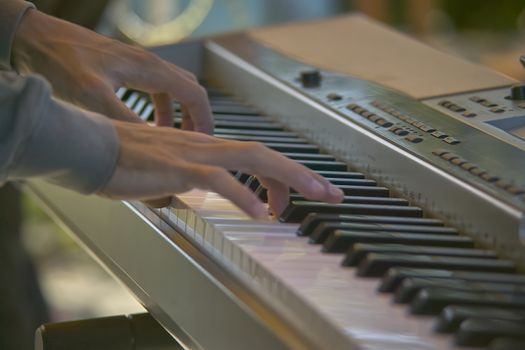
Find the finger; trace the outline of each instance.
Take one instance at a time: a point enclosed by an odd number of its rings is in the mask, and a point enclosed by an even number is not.
[[[195,182],[195,187],[216,192],[231,201],[242,210],[252,217],[259,219],[267,220],[268,216],[267,209],[254,193],[240,183],[225,170],[217,167],[212,167],[200,165],[194,165],[192,177]]]
[[[259,179],[261,184],[267,189],[268,204],[271,211],[273,215],[277,217],[281,215],[284,210],[285,210],[289,203],[289,187],[284,184],[280,182],[270,178],[260,177]]]
[[[181,106],[181,110],[182,118],[181,129],[189,131],[194,130],[194,125],[190,115],[186,107],[182,105]]]
[[[237,170],[247,173],[273,179],[292,187],[308,199],[324,201],[334,203],[340,202],[343,198],[343,192],[332,184],[327,180],[305,167],[276,152],[271,150],[259,143],[230,141],[221,143],[196,145],[192,156],[193,161],[197,162],[222,167],[231,170]]]
[[[152,99],[154,103],[155,109],[155,122],[157,126],[173,126],[173,116],[174,112],[173,103],[171,98],[168,94],[164,93],[155,93],[151,95]]]
[[[166,207],[170,205],[172,200],[172,196],[166,196],[164,197],[152,199],[144,200],[144,203],[148,206],[154,208],[161,208]]]

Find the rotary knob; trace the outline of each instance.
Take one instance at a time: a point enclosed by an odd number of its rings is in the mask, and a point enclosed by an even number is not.
[[[511,87],[510,95],[510,99],[513,100],[525,100],[525,85],[516,85]]]
[[[310,88],[319,87],[321,83],[322,77],[319,71],[320,70],[305,70],[307,71],[302,71],[299,78],[302,85],[306,88]]]

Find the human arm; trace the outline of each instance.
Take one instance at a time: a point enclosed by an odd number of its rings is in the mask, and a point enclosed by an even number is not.
[[[213,130],[213,122],[206,92],[198,83],[194,75],[138,47],[129,45],[103,36],[71,23],[47,15],[35,9],[29,9],[21,19],[13,39],[11,60],[13,67],[22,74],[37,73],[43,76],[52,84],[55,95],[64,100],[114,119],[139,122],[139,118],[131,111],[115,96],[114,92],[117,87],[124,86],[150,93],[155,105],[157,126],[171,126],[173,122],[173,102],[177,101],[182,104],[184,112],[183,129],[198,131],[211,134]],[[25,3],[19,0],[0,0],[0,6],[3,2],[12,3]]]

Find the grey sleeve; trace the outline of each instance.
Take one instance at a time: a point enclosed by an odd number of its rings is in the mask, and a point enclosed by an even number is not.
[[[88,194],[98,191],[105,185],[113,173],[119,153],[119,142],[115,129],[109,120],[102,116],[52,98],[50,87],[45,80],[36,75],[21,77],[12,72],[0,72],[0,184],[9,180],[38,177],[81,193]]]
[[[0,70],[7,70],[11,69],[11,48],[14,35],[25,12],[30,8],[35,7],[31,3],[19,0],[0,0]]]

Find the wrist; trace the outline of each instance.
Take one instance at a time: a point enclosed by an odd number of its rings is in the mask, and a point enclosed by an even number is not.
[[[11,51],[11,63],[14,69],[20,72],[27,71],[31,71],[31,61],[35,59],[42,44],[42,33],[49,29],[46,23],[46,15],[35,9],[28,9],[21,19],[17,30],[14,36]]]

